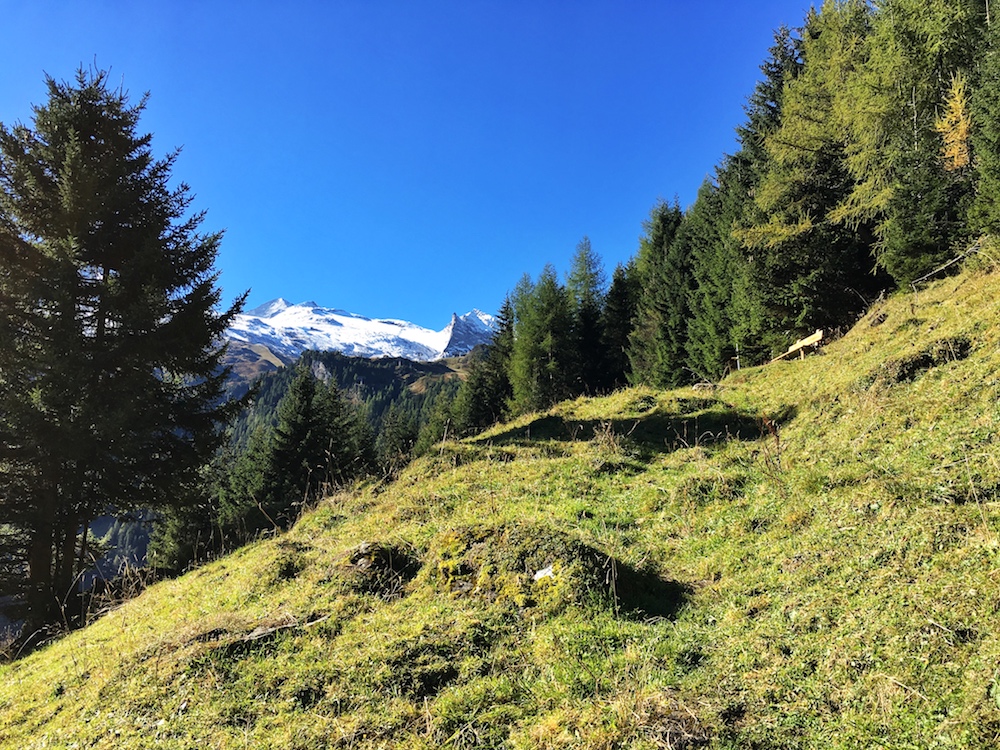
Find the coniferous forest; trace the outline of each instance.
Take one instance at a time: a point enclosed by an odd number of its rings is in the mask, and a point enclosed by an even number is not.
[[[650,210],[634,259],[615,270],[608,286],[599,258],[584,237],[563,283],[550,265],[535,279],[520,279],[500,316],[500,330],[492,350],[477,364],[460,398],[459,425],[475,430],[501,417],[545,408],[562,399],[608,391],[627,383],[664,387],[715,380],[739,367],[764,363],[800,337],[822,328],[828,336],[847,329],[878,296],[934,273],[953,260],[979,254],[993,258],[1000,219],[1000,31],[987,2],[899,0],[875,4],[859,1],[827,2],[807,15],[799,29],[779,28],[736,130],[738,149],[721,157],[690,207],[660,201]]]
[[[77,577],[89,563],[87,528],[99,516],[152,511],[160,523],[153,547],[170,568],[291,523],[302,507],[328,489],[370,476],[386,476],[446,435],[469,435],[514,415],[546,409],[559,401],[639,384],[660,388],[716,380],[740,367],[762,364],[804,335],[821,328],[831,337],[850,326],[880,295],[950,269],[958,258],[996,258],[1000,228],[1000,24],[987,0],[828,0],[793,28],[778,29],[745,106],[734,153],[722,155],[690,206],[660,200],[651,207],[634,257],[607,276],[598,253],[584,236],[565,275],[551,265],[516,282],[500,310],[494,342],[471,356],[462,386],[442,379],[427,399],[359,397],[335,377],[317,378],[315,358],[284,374],[281,389],[266,384],[242,401],[225,401],[221,337],[243,300],[220,312],[215,259],[221,235],[203,232],[186,186],[170,188],[175,152],[159,160],[138,125],[144,104],[111,87],[104,72],[82,72],[68,84],[48,78],[48,101],[35,109],[33,125],[0,126],[0,510],[0,592],[22,609],[30,628],[67,619]],[[269,408],[238,415],[253,399]]]

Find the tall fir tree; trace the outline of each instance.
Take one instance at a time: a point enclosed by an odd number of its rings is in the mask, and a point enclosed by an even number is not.
[[[495,322],[495,332],[488,347],[486,361],[486,375],[487,391],[484,403],[492,419],[492,423],[498,422],[510,415],[508,406],[513,394],[510,376],[515,334],[515,317],[513,299],[508,295],[498,311]]]
[[[358,411],[349,404],[333,377],[324,382],[317,382],[313,403],[313,410],[316,426],[314,463],[315,469],[313,492],[322,493],[341,486],[372,469],[372,448],[370,444],[370,433],[364,420]]]
[[[222,235],[198,232],[204,215],[190,212],[191,200],[187,185],[169,186],[177,152],[157,160],[151,152],[151,137],[137,130],[146,99],[132,105],[126,92],[109,86],[107,73],[80,71],[72,83],[47,78],[48,101],[34,108],[33,125],[0,126],[0,248],[13,265],[0,276],[0,297],[19,319],[19,325],[5,332],[19,360],[0,359],[0,417],[6,445],[0,476],[0,498],[6,533],[20,540],[0,564],[8,570],[23,570],[30,626],[60,616],[59,607],[70,597],[81,559],[80,534],[97,515],[174,504],[219,443],[218,427],[232,412],[223,401],[222,335],[242,305],[242,298],[222,313],[214,264]]]
[[[221,450],[214,459],[204,466],[197,480],[189,489],[190,500],[186,504],[166,507],[158,513],[149,538],[146,559],[148,565],[161,574],[179,573],[191,566],[206,562],[228,550],[227,544],[236,540],[226,537],[221,522],[223,490],[238,458],[237,454],[228,447]]]
[[[273,430],[263,426],[256,431],[247,449],[234,464],[222,506],[222,526],[241,544],[262,530],[289,527],[298,514],[316,480],[318,435],[314,411],[315,381],[307,368],[299,366],[288,392],[278,405],[278,424]]]
[[[405,467],[412,458],[415,444],[419,435],[419,428],[415,416],[406,412],[400,405],[394,402],[390,406],[381,423],[376,440],[376,452],[378,462],[383,472],[388,476],[393,476]]]
[[[473,435],[488,427],[498,420],[490,404],[490,393],[486,362],[488,352],[486,348],[470,353],[467,377],[463,382],[452,406],[452,415],[455,431],[458,435],[465,436]]]
[[[612,389],[618,389],[628,385],[631,371],[629,356],[629,337],[635,325],[639,293],[638,283],[634,260],[626,264],[616,266],[605,301],[602,329],[602,340],[606,365],[607,384]]]
[[[290,385],[277,407],[277,426],[260,425],[252,435],[246,448],[233,457],[219,483],[218,522],[226,540],[238,544],[246,542],[262,530],[288,528],[301,513],[302,507],[332,489],[368,472],[372,467],[371,450],[362,417],[346,400],[334,381],[323,383],[316,378],[309,365],[300,363]]]
[[[688,368],[697,378],[715,380],[724,373],[736,353],[733,336],[734,316],[733,306],[734,290],[739,273],[740,256],[736,244],[730,238],[732,217],[726,215],[722,185],[726,184],[726,170],[722,167],[718,172],[719,186],[707,180],[699,190],[697,200],[685,217],[681,234],[690,244],[693,283],[688,302],[690,316],[687,321],[687,335],[686,358]]]
[[[636,262],[640,291],[634,329],[630,337],[629,354],[632,382],[652,385],[657,387],[677,385],[685,379],[684,370],[688,295],[692,284],[690,259],[685,253],[686,247],[674,242],[684,215],[675,200],[673,204],[661,202],[656,205],[644,227]]]
[[[606,279],[600,257],[592,248],[588,237],[584,237],[577,246],[567,278],[566,288],[571,308],[575,367],[573,392],[577,394],[594,394],[606,391],[609,386],[608,370],[603,339],[603,317],[606,289]]]
[[[420,456],[428,453],[436,445],[442,441],[455,436],[455,428],[453,414],[454,399],[449,393],[436,398],[426,418],[418,431],[413,450],[415,456]]]
[[[511,409],[515,414],[545,409],[572,394],[573,366],[572,315],[566,290],[559,282],[554,268],[548,264],[534,283],[526,276],[518,285],[514,293],[515,333],[511,355],[510,378],[512,389]]]

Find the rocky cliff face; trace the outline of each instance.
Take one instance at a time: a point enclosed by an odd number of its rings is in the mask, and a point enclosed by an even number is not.
[[[494,321],[493,317],[478,310],[474,310],[461,316],[453,314],[452,319],[445,331],[448,335],[447,342],[442,352],[441,357],[458,356],[469,352],[477,345],[488,343],[492,338],[494,331],[493,325]]]

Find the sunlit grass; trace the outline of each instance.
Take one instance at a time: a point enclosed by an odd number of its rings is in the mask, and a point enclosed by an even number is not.
[[[365,485],[326,500],[286,535],[260,542],[149,591],[82,630],[0,670],[0,742],[5,747],[348,747],[352,748],[993,747],[1000,736],[1000,533],[998,425],[1000,421],[1000,276],[972,272],[880,303],[849,333],[811,357],[738,372],[712,391],[630,389],[602,399],[582,399],[496,427],[477,438],[442,445],[387,486]]]

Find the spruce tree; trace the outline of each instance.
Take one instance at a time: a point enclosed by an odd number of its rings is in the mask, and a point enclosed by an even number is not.
[[[227,542],[233,541],[233,537],[226,538],[220,523],[222,490],[236,459],[234,452],[224,448],[212,461],[203,468],[196,483],[190,486],[186,494],[190,499],[183,505],[169,506],[160,511],[155,521],[147,550],[147,563],[160,573],[180,573],[191,565],[206,562],[227,549]]]
[[[413,448],[414,456],[420,456],[426,454],[439,442],[455,435],[455,428],[453,422],[452,409],[454,400],[449,393],[441,393],[435,399],[427,417],[419,429]]]
[[[222,457],[228,461],[219,476],[215,491],[217,502],[216,520],[224,540],[235,545],[243,544],[250,540],[261,530],[273,528],[273,524],[265,513],[265,505],[269,502],[270,478],[272,474],[272,450],[273,428],[267,425],[258,425],[251,433],[244,447],[223,452]],[[166,557],[180,558],[184,554],[165,542],[163,548]]]
[[[525,277],[516,288],[514,297],[515,319],[515,333],[511,358],[510,379],[512,387],[512,409],[516,414],[546,409],[572,394],[573,366],[572,316],[566,289],[559,284],[555,269],[547,264],[536,283]]]
[[[470,353],[467,375],[460,388],[452,405],[451,415],[456,433],[463,436],[473,435],[494,422],[486,404],[487,396],[485,361],[486,352],[484,348]]]
[[[575,384],[573,390],[575,394],[593,394],[605,391],[608,387],[607,367],[603,339],[603,316],[606,288],[606,280],[600,257],[593,251],[589,238],[584,237],[577,246],[567,278],[566,288],[571,306],[575,366],[573,367]]]
[[[221,336],[242,305],[242,298],[222,313],[214,264],[222,235],[199,233],[202,213],[192,213],[188,186],[170,187],[177,152],[157,160],[151,152],[151,136],[137,130],[146,98],[132,105],[126,92],[109,86],[107,73],[79,71],[73,83],[46,78],[48,101],[34,108],[33,124],[0,125],[0,248],[11,265],[0,277],[3,314],[18,323],[4,333],[17,361],[0,357],[0,417],[5,445],[0,478],[0,503],[8,537],[19,539],[16,554],[1,557],[6,571],[23,571],[31,625],[55,618],[70,592],[83,552],[78,545],[79,533],[98,515],[174,504],[219,443],[218,426],[232,411],[222,400]]]
[[[724,198],[721,186],[724,182],[725,169],[718,171],[720,186],[708,180],[700,188],[696,202],[685,217],[678,241],[682,238],[690,244],[693,283],[688,302],[690,314],[687,323],[686,357],[688,369],[698,378],[714,380],[723,374],[735,353],[733,342],[733,300],[740,258],[734,243],[730,241],[731,218],[724,213]]]
[[[498,388],[490,359],[490,350],[485,348],[478,352],[473,352],[469,364],[468,374],[461,386],[451,406],[451,417],[454,433],[463,436],[473,435],[500,421],[506,409],[506,402],[510,397],[509,380],[506,388]],[[506,381],[506,371],[501,375]]]
[[[389,407],[381,423],[376,442],[376,450],[378,461],[384,473],[391,476],[397,473],[408,464],[412,457],[419,430],[415,417],[411,414],[406,413],[398,403],[393,402]]]
[[[612,390],[628,386],[631,369],[629,359],[629,336],[634,328],[639,291],[636,276],[634,260],[626,265],[618,265],[612,275],[612,280],[606,296],[602,327],[602,340],[605,359],[607,384]]]
[[[334,379],[330,378],[326,383],[318,382],[315,389],[313,404],[313,412],[316,425],[314,464],[316,468],[313,492],[327,492],[365,473],[371,468],[369,434],[364,427],[361,415],[347,401]]]
[[[324,464],[324,432],[316,412],[316,381],[308,367],[299,365],[289,390],[278,406],[278,424],[273,434],[267,465],[268,471],[265,487],[265,500],[262,504],[270,521],[282,527],[287,527],[298,514],[301,507],[315,492],[321,480],[321,474]]]
[[[634,330],[630,336],[629,354],[632,381],[658,387],[677,385],[684,379],[683,367],[685,358],[686,330],[688,296],[692,283],[690,259],[686,254],[686,247],[674,242],[684,216],[676,201],[672,205],[661,201],[653,209],[649,220],[645,223],[636,262],[640,291]]]
[[[498,311],[495,322],[496,330],[489,344],[486,362],[488,393],[487,405],[492,416],[492,423],[499,422],[509,416],[508,405],[513,393],[510,375],[515,333],[515,316],[512,298],[508,295]]]
[[[300,514],[302,506],[369,470],[372,466],[370,439],[360,416],[346,401],[335,382],[322,383],[316,379],[308,362],[300,362],[288,390],[277,405],[277,426],[261,425],[252,435],[246,448],[230,458],[227,469],[219,484],[218,522],[227,542],[244,543],[261,531],[289,527]]]

